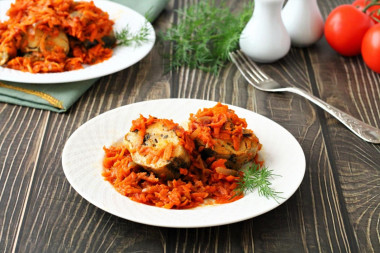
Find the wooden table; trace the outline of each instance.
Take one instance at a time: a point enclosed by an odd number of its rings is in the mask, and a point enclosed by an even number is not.
[[[8,104],[0,103],[0,252],[338,252],[379,252],[380,208],[380,145],[369,144],[358,138],[335,119],[299,96],[288,94],[271,94],[258,91],[249,85],[232,64],[228,64],[218,76],[184,68],[165,74],[161,51],[170,52],[170,47],[160,48],[157,44],[148,56],[130,68],[100,79],[67,113],[61,114]],[[126,104],[159,98],[194,98],[217,101],[235,105],[257,112],[279,123],[294,135],[304,150],[307,162],[304,180],[294,195],[281,206],[259,217],[233,224],[209,228],[187,229],[165,228],[143,225],[119,218],[99,209],[82,198],[70,185],[64,175],[61,163],[61,154],[66,141],[77,128],[90,119],[106,111]],[[380,75],[369,70],[360,57],[345,58],[335,53],[323,38],[316,45],[302,49],[293,47],[288,55],[276,63],[262,66],[274,79],[305,89],[342,110],[376,127],[380,128]],[[172,1],[154,23],[156,31],[163,30],[177,21],[177,15],[173,10],[198,2],[186,0]],[[351,2],[347,0],[319,0],[319,5],[324,18],[337,5]],[[237,10],[243,5],[237,0],[229,0],[230,7]]]

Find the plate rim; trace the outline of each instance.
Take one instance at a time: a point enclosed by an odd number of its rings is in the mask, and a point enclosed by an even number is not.
[[[127,110],[128,107],[137,106],[153,102],[169,102],[177,101],[181,102],[186,101],[196,101],[200,103],[217,103],[216,101],[187,98],[167,98],[165,99],[158,99],[143,101],[121,106],[104,112],[90,119],[78,127],[70,136],[67,140],[63,149],[62,158],[62,165],[66,179],[69,181],[71,187],[83,198],[96,207],[111,214],[124,219],[142,224],[170,228],[194,228],[211,227],[230,224],[253,218],[269,212],[278,207],[290,199],[299,188],[304,178],[306,170],[306,159],[305,154],[300,144],[294,136],[285,128],[273,120],[256,112],[237,106],[226,103],[221,103],[232,107],[232,109],[239,108],[239,110],[243,110],[250,114],[251,113],[266,120],[279,127],[289,135],[293,140],[300,152],[300,158],[302,158],[300,162],[302,165],[302,176],[300,173],[300,180],[296,184],[292,192],[288,192],[288,197],[280,201],[275,205],[270,208],[261,211],[252,216],[225,220],[218,222],[191,225],[187,224],[183,225],[176,224],[154,223],[147,220],[143,220],[132,217],[124,217],[126,216],[116,212],[104,206],[95,203],[74,184],[72,183],[70,175],[68,176],[65,168],[65,150],[67,149],[67,145],[73,137],[81,131],[78,129],[86,128],[87,125],[93,123],[93,121],[99,120],[107,114],[111,113],[115,113],[119,110]],[[171,216],[174,213],[182,213],[191,212],[195,209],[184,209],[180,210],[172,209],[166,209],[135,202],[120,194],[114,189],[113,190],[120,196],[145,209],[158,210],[165,212],[171,212]],[[231,203],[216,205],[211,207],[220,209]],[[199,211],[208,209],[211,206],[206,206],[205,207],[195,208]],[[109,186],[113,188],[113,186],[106,181],[104,181],[109,184]]]
[[[149,37],[149,41],[145,44],[141,46],[145,51],[142,51],[141,55],[128,64],[122,65],[112,68],[112,70],[103,73],[94,71],[91,75],[81,74],[77,77],[71,77],[73,72],[82,71],[102,63],[107,64],[108,60],[112,59],[113,56],[109,59],[103,62],[77,70],[51,73],[33,73],[16,70],[0,66],[0,74],[4,74],[0,79],[2,81],[36,84],[61,84],[84,81],[100,78],[121,71],[130,67],[140,61],[150,53],[156,42],[156,34],[153,25],[141,14],[131,8],[115,2],[107,0],[93,0],[96,6],[100,2],[114,8],[124,9],[126,11],[131,13],[142,21],[147,22],[150,32]],[[0,7],[9,5],[15,1],[13,0],[2,0],[0,3]],[[76,1],[92,1],[90,0],[73,0]],[[110,20],[114,17],[110,16]],[[9,72],[11,76],[9,79]],[[4,16],[1,16],[2,19]]]

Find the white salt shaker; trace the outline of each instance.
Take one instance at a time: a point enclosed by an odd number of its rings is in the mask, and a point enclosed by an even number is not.
[[[273,62],[285,56],[289,51],[291,43],[290,38],[283,23],[281,16],[281,11],[284,1],[285,0],[256,0],[253,15],[242,32],[239,42],[240,47],[242,51],[256,62],[267,63]]]
[[[316,42],[322,37],[324,29],[324,22],[318,6],[316,0],[288,0],[288,1],[282,11],[282,18],[285,26],[291,38],[291,43],[293,46],[302,47],[310,46]]]

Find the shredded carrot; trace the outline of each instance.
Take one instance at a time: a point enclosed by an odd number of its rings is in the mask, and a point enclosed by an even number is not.
[[[102,39],[104,36],[108,36],[112,33],[114,21],[110,20],[108,14],[95,6],[94,2],[74,2],[74,0],[16,0],[11,6],[7,13],[9,19],[0,24],[0,52],[6,52],[9,58],[3,66],[10,68],[27,72],[38,73],[57,72],[68,71],[83,68],[83,64],[96,64],[110,58],[113,52],[112,48],[106,48]],[[89,43],[93,43],[94,46],[85,47],[84,42]],[[22,52],[21,54],[17,55],[17,51]]]
[[[243,128],[247,131],[247,124],[245,120],[238,117],[233,110],[229,109],[227,105],[224,105],[219,102],[214,107],[210,108],[205,108],[198,111],[195,115],[193,114],[190,115],[189,131],[192,132],[191,136],[193,140],[197,138],[204,143],[206,147],[214,147],[215,139],[230,140],[232,141],[234,149],[238,150],[240,146],[240,143],[243,137]]]
[[[163,181],[152,173],[143,170],[133,164],[130,153],[122,146],[112,146],[108,148],[104,148],[105,156],[103,163],[104,167],[102,176],[113,185],[118,192],[138,202],[155,206],[174,209],[184,209],[193,208],[205,203],[205,199],[214,199],[215,203],[220,204],[235,201],[243,197],[242,195],[237,195],[234,190],[237,186],[236,181],[238,177],[220,174],[210,168],[210,174],[206,175],[206,179],[202,181],[201,177],[194,173],[197,169],[193,167],[191,170],[184,169],[180,169],[181,178],[167,181]],[[224,162],[219,164],[224,166]]]
[[[163,157],[164,160],[169,160],[171,158],[173,149],[173,145],[174,144],[170,143],[165,147]]]

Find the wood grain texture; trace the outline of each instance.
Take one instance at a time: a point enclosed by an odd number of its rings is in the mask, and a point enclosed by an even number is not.
[[[380,146],[363,142],[333,118],[301,97],[290,94],[273,94],[257,91],[247,83],[232,64],[227,64],[217,76],[197,70],[183,68],[165,74],[163,52],[170,53],[173,48],[169,45],[161,46],[157,44],[148,56],[130,68],[102,78],[66,113],[60,114],[7,104],[0,105],[0,252],[379,252],[380,194]],[[224,102],[255,111],[277,122],[293,134],[304,150],[307,164],[305,177],[300,187],[289,200],[277,208],[256,218],[228,225],[208,228],[188,229],[162,228],[135,223],[109,214],[97,208],[85,200],[69,185],[62,170],[61,153],[67,139],[78,127],[90,119],[106,111],[124,105],[147,100],[161,98],[195,98]],[[345,58],[337,55],[323,39],[309,48],[293,48],[285,58],[273,64],[262,65],[263,69],[277,81],[304,89],[373,126],[380,127],[380,76],[370,71],[359,57]],[[164,30],[178,19],[175,9],[197,3],[197,0],[172,0],[154,24],[156,31]],[[337,5],[351,2],[347,0],[319,0],[318,4],[324,17]],[[242,1],[228,0],[228,5],[234,11],[241,9]]]
[[[380,150],[379,146],[363,142],[351,133],[329,115],[325,114],[320,116],[324,130],[327,151],[331,159],[332,171],[335,175],[335,182],[342,194],[340,201],[347,213],[344,222],[351,224],[348,235],[351,235],[350,241],[354,241],[359,251],[366,252],[375,252],[380,250],[379,232],[380,211],[379,207],[380,199]],[[320,43],[326,50],[319,50],[307,49],[318,94],[321,98],[328,102],[373,126],[380,128],[380,75],[368,70],[360,56],[350,58],[339,56],[328,47],[323,39]],[[329,13],[324,11],[325,16]]]

